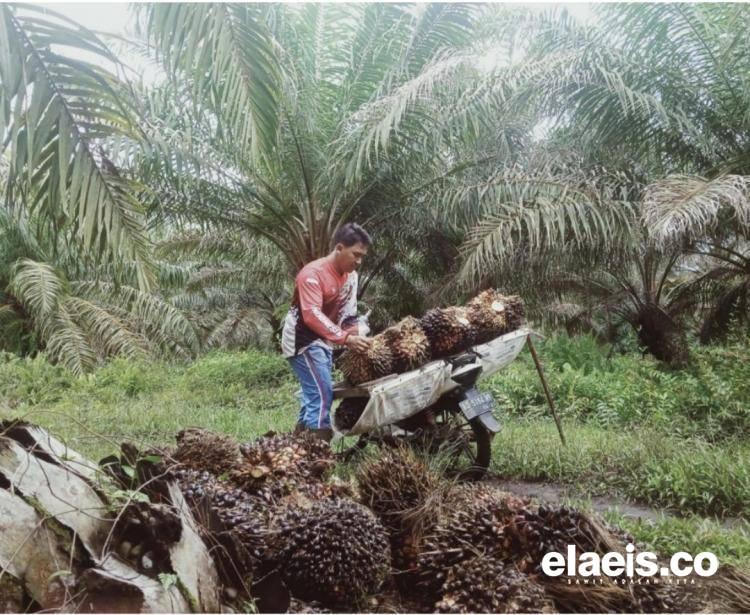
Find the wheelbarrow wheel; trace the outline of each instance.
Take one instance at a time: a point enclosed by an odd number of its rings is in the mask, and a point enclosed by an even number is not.
[[[358,437],[355,443],[348,447],[343,445],[343,442],[341,449],[336,452],[337,456],[341,461],[346,462],[351,461],[354,457],[365,449],[370,441],[368,434],[363,434]]]
[[[438,436],[436,440],[437,448],[433,447],[433,452],[443,453],[447,456],[446,471],[449,475],[463,481],[475,481],[481,479],[486,473],[491,460],[491,448],[492,434],[481,422],[478,418],[467,420],[461,412],[443,411],[438,417]]]
[[[458,476],[461,480],[479,480],[485,476],[491,460],[491,446],[492,434],[481,422],[477,417],[469,421],[470,426],[474,435],[473,459],[469,468],[460,472]]]

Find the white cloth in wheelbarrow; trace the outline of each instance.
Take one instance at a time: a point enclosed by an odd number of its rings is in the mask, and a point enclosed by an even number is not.
[[[370,398],[361,416],[351,430],[343,432],[347,435],[361,434],[375,429],[379,427],[397,422],[413,415],[432,404],[447,390],[456,386],[450,379],[452,367],[442,359],[428,363],[417,370],[384,378],[365,385],[369,393]],[[336,424],[335,417],[331,424]]]
[[[447,360],[438,360],[429,363],[418,369],[399,375],[393,375],[362,385],[368,391],[370,398],[362,414],[356,424],[345,435],[361,434],[386,425],[392,424],[409,417],[436,402],[441,395],[458,386],[451,378],[453,367]],[[530,332],[528,328],[524,327],[473,348],[478,355],[477,361],[481,363],[483,368],[480,378],[486,377],[498,371],[514,360],[521,350]],[[336,424],[335,417],[332,423]]]
[[[527,339],[531,332],[526,326],[494,339],[487,343],[475,346],[472,350],[478,354],[483,368],[480,376],[480,380],[493,374],[506,366],[514,360],[522,349]]]

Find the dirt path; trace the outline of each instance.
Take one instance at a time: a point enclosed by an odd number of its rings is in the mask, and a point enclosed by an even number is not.
[[[539,500],[552,503],[567,500],[584,500],[589,501],[593,510],[599,513],[613,511],[634,519],[642,519],[652,521],[658,521],[664,517],[677,517],[677,514],[666,509],[655,508],[642,504],[609,496],[588,497],[582,495],[571,486],[554,483],[544,483],[513,480],[507,480],[499,477],[488,475],[487,480],[505,490]],[[748,522],[740,518],[715,519],[726,529],[748,528]]]

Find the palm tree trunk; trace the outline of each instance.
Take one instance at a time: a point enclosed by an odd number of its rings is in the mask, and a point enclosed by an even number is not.
[[[689,363],[690,357],[689,347],[685,333],[681,326],[677,323],[659,306],[652,304],[645,304],[639,312],[635,324],[639,340],[642,346],[646,348],[648,352],[661,361],[678,368],[684,367]]]

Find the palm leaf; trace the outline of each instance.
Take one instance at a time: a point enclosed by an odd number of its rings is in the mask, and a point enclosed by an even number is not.
[[[104,306],[119,308],[131,323],[139,323],[143,327],[159,333],[163,341],[173,348],[181,347],[189,353],[197,353],[200,346],[199,340],[191,324],[182,312],[158,296],[143,292],[136,288],[124,285],[118,286],[105,281],[74,282],[71,287],[75,295]]]
[[[0,104],[5,110],[3,124],[11,155],[7,191],[9,204],[26,206],[32,212],[38,210],[59,231],[69,223],[84,246],[114,262],[125,256],[138,264],[139,286],[145,289],[153,284],[149,244],[137,195],[143,187],[120,174],[101,147],[103,141],[115,135],[127,135],[137,140],[140,136],[127,103],[128,95],[114,75],[98,65],[73,58],[73,53],[93,53],[103,62],[115,62],[112,55],[95,35],[51,13],[52,21],[36,16],[34,6],[18,9],[5,4],[0,10],[0,36],[6,53],[0,67],[2,98]],[[69,55],[58,53],[57,48],[68,49]]]
[[[695,238],[715,227],[725,212],[733,217],[740,228],[747,228],[750,223],[750,201],[749,197],[750,181],[746,176],[728,175],[711,180],[695,176],[670,176],[653,183],[645,191],[643,203],[643,221],[657,240],[687,237]]]
[[[241,4],[195,4],[174,3],[148,5],[148,33],[170,73],[192,79],[194,98],[208,102],[220,118],[232,127],[231,137],[240,152],[250,151],[253,161],[268,156],[276,142],[278,123],[278,101],[280,85],[280,72],[272,39],[264,21],[266,11],[261,5]]]
[[[602,248],[624,241],[630,234],[633,223],[633,209],[629,203],[601,201],[599,195],[587,188],[550,177],[521,177],[515,174],[499,177],[468,189],[461,189],[456,196],[457,202],[473,199],[480,203],[483,213],[470,231],[462,247],[462,265],[458,276],[465,283],[478,280],[482,272],[514,259],[520,251],[528,255],[591,249],[599,244]]]

